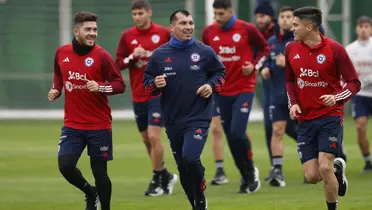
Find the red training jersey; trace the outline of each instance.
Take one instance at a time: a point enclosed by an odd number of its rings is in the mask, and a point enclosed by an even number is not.
[[[286,85],[289,101],[289,106],[298,104],[302,112],[299,116],[299,121],[310,120],[326,116],[344,116],[344,103],[347,101],[360,90],[360,83],[355,69],[344,47],[335,41],[321,35],[322,43],[312,48],[302,42],[292,42],[288,44],[285,51],[286,65]],[[320,97],[323,95],[334,95],[336,100],[336,104],[327,108]],[[348,84],[343,88],[341,84],[341,76]]]
[[[97,45],[87,54],[83,56],[79,56],[73,49],[72,44],[68,44],[58,48],[55,53],[54,68],[54,79],[53,88],[61,92],[64,87],[65,99],[64,109],[65,113],[64,120],[64,126],[81,130],[90,130],[111,129],[111,125],[112,117],[107,95],[111,95],[123,93],[125,89],[125,85],[121,74],[112,58],[105,49]],[[86,84],[90,80],[95,80],[99,85],[99,92],[93,93],[88,90]]]
[[[169,41],[170,37],[170,31],[166,27],[152,23],[149,29],[141,30],[136,26],[130,28],[124,31],[121,35],[118,45],[116,53],[116,63],[118,67],[122,70],[127,68],[131,71],[129,73],[132,92],[132,100],[135,102],[145,102],[153,97],[150,93],[146,92],[143,84],[144,72],[148,61],[154,50],[163,44]],[[133,55],[134,49],[139,46],[140,46],[146,50],[146,57],[142,58],[134,57]]]
[[[270,50],[265,39],[257,28],[253,24],[237,19],[235,24],[230,29],[226,30],[221,29],[217,23],[215,23],[205,28],[202,33],[202,42],[212,47],[220,58],[226,68],[226,81],[222,89],[218,94],[225,96],[232,96],[247,92],[254,92],[256,84],[256,75],[254,71],[249,75],[244,75],[242,67],[246,61],[251,62],[254,66],[258,63],[262,63],[268,55]],[[255,49],[256,53],[256,58],[255,55]]]

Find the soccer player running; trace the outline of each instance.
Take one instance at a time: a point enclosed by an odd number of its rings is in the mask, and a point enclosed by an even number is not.
[[[303,7],[294,11],[295,18],[293,23],[294,37],[295,42],[288,43],[285,51],[286,65],[286,86],[289,99],[290,114],[291,118],[298,120],[298,152],[304,169],[306,181],[309,183],[315,184],[323,180],[325,196],[329,210],[337,210],[338,196],[343,196],[347,193],[348,185],[345,174],[346,164],[342,158],[335,158],[341,151],[343,136],[343,127],[344,105],[348,100],[360,90],[360,81],[353,65],[343,46],[335,41],[321,35],[319,31],[319,27],[322,21],[322,14],[319,9],[312,7]],[[348,84],[343,88],[341,84],[341,77]]]
[[[165,166],[164,159],[164,147],[161,140],[161,126],[163,126],[163,120],[159,96],[153,96],[145,91],[143,80],[144,73],[148,60],[152,53],[156,48],[169,41],[170,33],[167,28],[154,23],[151,21],[152,11],[150,3],[146,0],[135,0],[132,4],[132,17],[136,25],[122,32],[118,45],[116,55],[116,63],[120,69],[129,69],[130,80],[132,92],[133,105],[137,126],[152,162],[152,166],[153,176],[145,193],[146,196],[159,196],[165,194],[172,194],[174,186],[178,179],[178,175],[169,173]]]
[[[284,178],[282,169],[284,149],[283,138],[287,129],[287,134],[297,142],[296,127],[296,122],[290,119],[288,109],[288,100],[286,92],[285,67],[286,64],[284,55],[285,47],[289,42],[293,41],[293,33],[291,30],[294,18],[293,13],[294,9],[290,7],[283,7],[280,9],[278,21],[281,29],[275,32],[277,33],[268,40],[268,44],[271,48],[269,57],[265,62],[264,67],[261,72],[262,78],[270,81],[271,88],[270,97],[271,104],[270,107],[270,115],[273,129],[272,132],[271,146],[272,162],[273,167],[270,172],[269,177],[265,179],[267,180],[271,186],[278,186],[283,187],[286,185]]]
[[[269,49],[265,39],[254,25],[237,19],[232,10],[232,5],[230,0],[215,0],[213,5],[216,22],[203,30],[202,37],[203,42],[212,47],[217,53],[223,63],[226,67],[226,84],[219,93],[217,97],[217,101],[220,108],[221,119],[223,123],[223,128],[227,138],[230,149],[236,165],[240,172],[242,177],[240,188],[240,193],[252,193],[258,191],[260,187],[260,183],[258,170],[254,165],[251,148],[251,143],[247,136],[246,131],[249,115],[251,108],[256,84],[255,65],[261,65],[269,53]],[[254,58],[254,49],[259,49],[255,60]]]
[[[48,95],[48,100],[52,102],[61,96],[61,92],[64,87],[65,99],[64,112],[65,110],[64,123],[61,133],[58,152],[58,162],[59,170],[67,181],[85,193],[86,199],[86,210],[98,210],[101,203],[102,210],[109,210],[111,197],[111,182],[107,172],[107,161],[113,160],[112,129],[112,122],[111,109],[108,103],[108,95],[120,94],[124,92],[125,86],[122,76],[114,61],[106,50],[95,43],[97,36],[97,15],[89,12],[78,12],[74,18],[74,38],[72,43],[61,46],[56,50],[54,62],[54,75],[53,86]],[[95,180],[95,186],[90,185],[76,166],[81,154],[87,145],[90,164]]]
[[[174,157],[178,167],[181,183],[190,203],[194,210],[208,210],[207,203],[204,193],[206,186],[204,177],[205,171],[200,159],[201,154],[207,139],[208,131],[212,116],[212,92],[219,91],[224,83],[225,73],[225,68],[213,50],[209,47],[200,42],[194,40],[194,23],[193,18],[189,12],[184,10],[177,10],[170,16],[170,29],[173,35],[169,42],[156,49],[150,59],[145,71],[144,82],[146,89],[156,95],[161,91],[161,103],[163,112],[166,131]]]
[[[365,160],[365,165],[361,173],[372,172],[372,167],[370,153],[369,144],[367,136],[367,129],[368,119],[371,114],[372,116],[372,56],[370,53],[372,49],[372,18],[365,16],[361,16],[357,21],[356,31],[357,35],[357,40],[353,42],[346,47],[346,50],[348,53],[355,66],[361,82],[361,91],[357,93],[357,95],[352,98],[352,114],[355,119],[358,143],[362,154]]]
[[[274,11],[272,7],[270,2],[266,1],[260,1],[257,5],[254,11],[257,27],[260,31],[266,40],[267,40],[276,33],[274,32],[279,30],[279,26],[277,22],[274,18]],[[270,104],[271,95],[270,97],[271,91],[271,83],[270,85],[271,80],[262,78],[263,96],[263,104],[264,120],[264,124],[266,143],[269,153],[270,160],[272,165],[271,143],[272,135],[272,122],[270,116],[270,108],[271,102]],[[266,179],[270,178],[270,174]],[[256,69],[260,71],[263,69]]]

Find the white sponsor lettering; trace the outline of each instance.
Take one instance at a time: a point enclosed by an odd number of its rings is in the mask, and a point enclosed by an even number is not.
[[[315,87],[317,88],[328,87],[328,82],[322,81],[315,82],[305,81],[300,78],[298,78],[297,81],[298,86],[301,90],[302,89],[305,87]]]
[[[78,80],[87,81],[87,77],[86,73],[82,74],[78,72],[75,72],[69,71],[69,76],[68,80]]]
[[[219,54],[235,54],[236,52],[236,47],[234,46],[235,47],[220,46],[219,47]]]
[[[66,80],[65,87],[68,92],[72,92],[74,90],[80,90],[87,89],[87,88],[86,84],[82,85],[72,84],[71,82],[67,81]]]
[[[300,76],[301,77],[319,77],[319,73],[316,69],[315,71],[311,69],[300,68],[301,73]]]
[[[109,150],[109,147],[107,146],[102,146],[101,148],[100,146],[100,151],[104,151],[102,152],[107,151]]]
[[[242,58],[241,57],[236,55],[237,56],[227,57],[219,56],[220,61],[223,62],[233,62],[238,61]]]

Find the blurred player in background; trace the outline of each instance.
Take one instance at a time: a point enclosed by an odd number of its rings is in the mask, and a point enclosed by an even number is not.
[[[310,7],[303,7],[294,11],[294,20],[293,25],[295,42],[290,42],[287,46],[285,51],[286,65],[286,85],[289,101],[290,113],[291,119],[298,119],[298,127],[297,131],[298,139],[298,151],[304,170],[307,182],[315,184],[323,180],[325,196],[327,202],[328,210],[336,210],[338,205],[338,196],[344,196],[348,188],[348,183],[345,175],[346,165],[345,161],[341,158],[336,158],[342,149],[343,133],[344,104],[354,95],[360,90],[360,83],[355,69],[345,49],[338,43],[321,35],[319,28],[322,22],[322,13],[318,8]],[[348,84],[344,87],[341,86],[341,77]]]
[[[151,21],[152,11],[150,3],[146,0],[134,0],[132,4],[132,17],[135,25],[122,33],[118,45],[116,55],[116,63],[121,70],[129,69],[130,80],[132,92],[133,105],[137,126],[152,162],[153,177],[145,193],[146,196],[159,196],[165,194],[172,194],[174,185],[178,178],[176,174],[172,174],[167,171],[164,161],[164,147],[161,140],[161,126],[163,126],[162,114],[159,96],[153,96],[145,91],[143,83],[144,72],[149,58],[152,54],[153,50],[165,43],[169,41],[170,33],[168,29]]]
[[[257,29],[251,24],[237,19],[232,10],[232,4],[230,0],[215,0],[213,5],[216,22],[204,29],[202,35],[202,41],[214,49],[226,67],[226,83],[216,98],[220,111],[222,123],[234,161],[239,170],[242,177],[240,189],[240,193],[250,193],[257,192],[260,187],[260,183],[258,169],[254,165],[252,156],[251,143],[246,133],[247,126],[252,104],[256,82],[255,67],[260,61],[261,65],[269,53],[269,49],[265,39]],[[254,53],[254,49],[259,49],[255,60]]]
[[[367,134],[367,129],[368,119],[372,114],[372,40],[371,36],[372,32],[372,22],[371,18],[366,16],[361,16],[357,21],[356,31],[357,35],[357,40],[348,45],[346,49],[359,75],[360,80],[362,85],[361,90],[357,95],[352,98],[352,114],[355,119],[358,143],[360,147],[361,152],[365,160],[365,166],[361,173],[368,172],[372,172],[372,166],[371,161],[369,144]]]
[[[177,10],[170,16],[170,28],[172,32],[171,40],[154,51],[146,68],[144,82],[147,90],[155,94],[161,93],[161,100],[166,131],[175,160],[179,169],[181,183],[191,205],[193,210],[208,210],[207,201],[204,192],[206,188],[205,178],[204,180],[205,171],[200,158],[207,139],[209,127],[211,122],[213,101],[211,97],[213,92],[219,91],[224,83],[225,79],[225,68],[213,50],[209,47],[194,39],[194,31],[195,27],[193,18],[189,12],[184,10]]]
[[[273,36],[275,32],[279,30],[279,26],[274,18],[274,11],[269,1],[261,1],[256,7],[254,12],[255,14],[257,28],[259,29],[266,40]],[[270,89],[271,87],[269,79],[262,79],[263,91],[263,102],[262,107],[263,105],[264,119],[264,124],[266,143],[268,149],[270,160],[271,166],[272,164],[271,144],[272,132],[272,123],[270,117],[269,109],[270,105],[270,93],[271,93]],[[257,69],[258,71],[263,70],[261,69]]]
[[[270,184],[272,186],[278,186],[283,187],[286,185],[284,179],[282,168],[284,149],[283,137],[287,129],[287,134],[297,142],[296,127],[296,122],[289,117],[288,100],[286,92],[285,73],[285,56],[284,58],[285,47],[289,42],[293,41],[293,33],[291,30],[294,18],[293,13],[294,9],[290,7],[281,7],[278,20],[280,29],[276,31],[274,35],[267,41],[270,48],[270,55],[265,62],[264,67],[261,72],[262,78],[265,80],[269,80],[270,88],[270,116],[272,124],[271,155],[272,153],[272,168],[269,175],[266,179]]]
[[[112,188],[110,179],[107,173],[107,161],[113,160],[112,129],[112,122],[111,109],[109,105],[107,96],[117,94],[123,93],[125,89],[125,85],[121,74],[115,63],[107,51],[96,44],[97,32],[97,16],[89,12],[78,12],[74,18],[74,38],[71,44],[64,45],[56,49],[54,65],[54,79],[53,86],[48,95],[49,101],[55,101],[61,94],[62,89],[65,88],[65,103],[64,107],[65,115],[59,144],[58,159],[58,165],[61,173],[67,181],[85,193],[86,197],[86,210],[98,210],[100,202],[103,210],[109,210],[111,197]],[[96,187],[89,184],[76,166],[81,154],[87,145],[90,164],[95,180]]]

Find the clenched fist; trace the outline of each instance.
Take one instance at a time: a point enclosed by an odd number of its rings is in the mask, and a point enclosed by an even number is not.
[[[251,62],[247,61],[244,63],[247,64],[242,66],[244,76],[245,75],[250,75],[254,70],[254,66]]]
[[[290,117],[292,120],[296,120],[298,118],[298,114],[301,114],[302,112],[298,104],[295,104],[291,106],[290,109]]]
[[[60,91],[59,91],[56,89],[51,89],[48,94],[48,99],[50,102],[54,102],[61,94]]]
[[[318,99],[321,99],[323,101],[324,105],[330,107],[328,106],[332,106],[336,104],[336,100],[334,95],[323,95]]]
[[[199,95],[204,98],[209,98],[211,95],[213,91],[212,88],[209,84],[205,84],[203,85],[200,87],[199,87],[197,91],[197,95]]]
[[[270,78],[271,74],[269,68],[265,67],[266,68],[262,69],[261,74],[262,78],[266,80]]]
[[[99,85],[96,81],[92,80],[91,80],[86,83],[87,87],[87,89],[91,92],[99,92]]]
[[[166,79],[165,81],[166,75],[159,75],[161,76],[157,76],[155,79],[155,84],[157,88],[162,88],[166,86]]]

